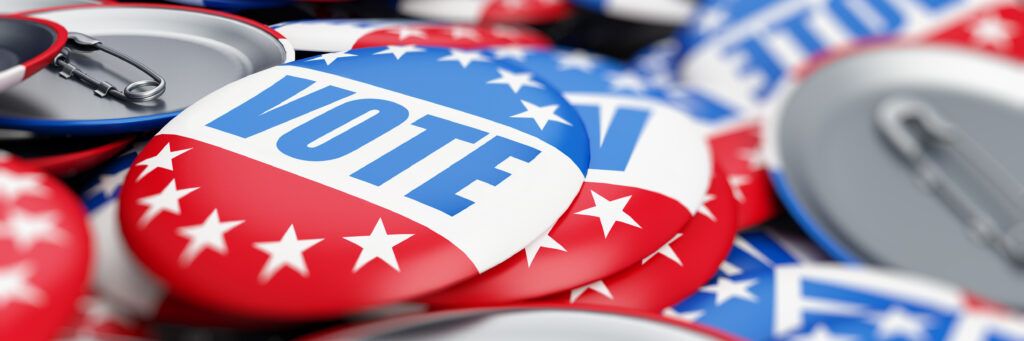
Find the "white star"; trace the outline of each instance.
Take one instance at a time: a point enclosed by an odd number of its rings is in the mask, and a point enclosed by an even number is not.
[[[544,234],[544,235],[536,239],[524,248],[525,255],[529,268],[541,248],[546,248],[558,250],[563,252],[567,252],[565,248],[548,234]]]
[[[389,54],[394,56],[396,60],[400,60],[405,54],[410,53],[423,52],[425,50],[414,45],[388,45],[386,49],[374,53],[374,55],[384,55]]]
[[[451,49],[449,54],[438,59],[439,62],[454,61],[459,63],[462,68],[466,68],[474,62],[490,62],[490,60],[479,51],[473,51],[457,49]]]
[[[191,265],[196,258],[204,251],[208,249],[213,251],[221,255],[226,255],[228,251],[228,247],[225,239],[225,234],[242,224],[245,220],[226,221],[222,222],[217,209],[214,209],[201,224],[178,227],[177,234],[179,236],[188,239],[188,243],[183,249],[180,255],[179,260],[180,265],[184,267]]]
[[[181,199],[198,189],[199,187],[186,188],[179,190],[176,185],[176,180],[172,179],[159,193],[137,199],[137,204],[148,207],[141,216],[139,222],[141,228],[146,226],[162,212],[167,212],[176,215],[181,215],[180,201]]]
[[[717,222],[717,218],[712,210],[708,206],[709,203],[714,201],[718,198],[715,194],[707,193],[704,198],[702,206],[698,209],[697,213],[700,215],[703,215],[713,222]]]
[[[925,340],[929,338],[928,333],[928,329],[930,329],[932,322],[927,314],[911,312],[902,306],[894,305],[890,305],[886,310],[868,317],[867,319],[876,325],[876,329],[875,336],[881,339],[901,338],[911,340]]]
[[[393,248],[414,235],[412,234],[388,234],[381,218],[378,221],[369,235],[344,237],[344,239],[359,246],[361,251],[352,270],[353,273],[357,272],[365,265],[369,262],[375,259],[379,259],[387,264],[396,271],[401,271]]]
[[[603,281],[604,280],[599,280],[574,289],[570,290],[570,303],[574,303],[588,290],[596,292],[609,299],[614,299],[613,295],[609,289]]]
[[[172,151],[169,143],[164,145],[160,152],[156,155],[136,163],[135,167],[141,166],[145,167],[136,179],[136,183],[140,181],[146,176],[158,168],[172,171],[174,170],[172,160],[190,150],[192,148],[188,148],[180,150]]]
[[[488,81],[487,84],[503,84],[508,86],[514,93],[518,93],[524,86],[540,89],[544,88],[542,84],[533,79],[533,74],[530,72],[524,72],[518,73],[502,68],[498,68],[497,72],[499,73],[500,77]]]
[[[23,262],[6,267],[0,268],[0,309],[4,308],[9,304],[16,302],[37,307],[41,307],[46,302],[46,296],[45,292],[31,283],[29,279],[35,271],[28,262]]]
[[[326,65],[331,65],[336,59],[342,58],[355,57],[356,55],[344,52],[337,52],[333,53],[329,53],[321,55],[310,60],[316,61],[319,60],[324,61]]]
[[[25,196],[31,196],[40,197],[47,193],[47,188],[43,186],[44,175],[37,173],[20,173],[4,169],[0,169],[0,199],[7,199],[13,201]]]
[[[745,203],[746,199],[745,194],[743,188],[751,183],[751,180],[749,176],[744,174],[731,174],[727,176],[727,181],[730,187],[733,196],[740,204]]]
[[[309,272],[304,255],[305,251],[322,241],[324,238],[308,239],[298,239],[296,234],[294,225],[290,225],[288,229],[279,241],[257,242],[253,243],[254,248],[268,255],[268,258],[258,275],[258,279],[261,284],[265,284],[275,277],[282,268],[287,267],[291,269],[303,277],[309,277]]]
[[[572,126],[572,124],[555,113],[558,109],[560,105],[554,104],[541,107],[524,100],[520,100],[526,110],[525,111],[511,116],[513,118],[524,118],[533,119],[542,131],[551,120],[568,126]]]
[[[756,278],[752,278],[738,281],[734,281],[724,276],[719,276],[714,285],[706,285],[699,290],[700,292],[714,294],[715,296],[715,305],[720,306],[735,298],[737,298],[751,302],[756,303],[759,298],[749,290],[750,288],[757,284],[758,280]]]
[[[662,315],[666,317],[674,319],[692,323],[697,321],[707,313],[703,310],[697,310],[681,312],[677,311],[671,307],[667,307],[662,310]]]
[[[856,340],[855,335],[838,334],[834,334],[825,323],[820,322],[815,324],[809,332],[804,334],[796,335],[789,339],[791,341],[837,341]]]
[[[503,47],[498,47],[491,50],[493,55],[495,59],[500,60],[513,60],[521,62],[525,62],[527,57],[528,53],[527,49],[519,46],[501,46]]]
[[[91,197],[101,193],[105,197],[109,198],[114,196],[116,191],[122,187],[130,168],[125,168],[116,173],[108,174],[102,174],[99,176],[99,180],[97,184],[90,188],[84,193],[86,197]]]
[[[972,41],[985,46],[990,46],[1002,50],[1012,46],[1012,42],[1018,30],[1015,24],[1005,20],[997,14],[993,14],[981,19],[972,25],[970,29],[970,33]]]
[[[759,148],[745,148],[738,151],[740,159],[744,160],[747,168],[753,171],[764,169],[764,155]]]
[[[631,216],[624,212],[625,207],[631,198],[631,194],[611,201],[606,199],[594,191],[590,191],[594,202],[594,206],[577,212],[574,214],[591,216],[599,218],[605,239],[607,238],[614,225],[619,222],[638,228],[642,228]]]
[[[613,91],[628,91],[636,93],[641,93],[649,89],[642,78],[634,72],[628,71],[622,72],[614,72],[608,79]]]
[[[450,30],[449,34],[453,40],[461,40],[480,41],[480,35],[475,28],[462,26],[453,26]]]
[[[414,37],[426,40],[427,36],[426,32],[420,29],[407,26],[402,26],[396,30],[391,30],[391,32],[398,35],[399,41],[403,41],[411,37]]]
[[[681,233],[676,233],[672,238],[652,254],[642,259],[641,264],[644,264],[657,255],[661,255],[664,256],[675,263],[679,266],[683,266],[681,259],[679,257],[675,251],[671,246],[671,244],[684,235]]]
[[[583,50],[578,49],[567,53],[563,53],[558,56],[557,65],[558,63],[558,70],[562,71],[577,70],[586,73],[592,72],[596,65],[593,55]]]
[[[30,251],[36,244],[46,241],[53,245],[62,245],[65,241],[67,237],[66,232],[58,226],[59,214],[56,212],[51,212],[33,213],[21,210],[13,210],[2,223],[3,230],[0,233],[0,238],[8,238],[12,241],[14,248],[20,252]]]

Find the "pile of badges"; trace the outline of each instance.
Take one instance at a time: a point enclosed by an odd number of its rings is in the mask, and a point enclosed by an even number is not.
[[[1019,156],[1024,107],[1024,4],[1011,0],[172,0],[166,3],[102,0],[0,0],[0,340],[304,339],[311,340],[623,340],[1024,340],[1024,191],[1024,158]]]

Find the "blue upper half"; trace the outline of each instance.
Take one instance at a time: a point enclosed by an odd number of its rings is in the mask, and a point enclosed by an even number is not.
[[[321,58],[316,57],[298,61],[289,64],[340,76],[386,89],[474,115],[507,126],[536,137],[559,150],[571,159],[584,175],[589,164],[589,141],[583,124],[573,107],[566,102],[558,92],[548,88],[525,87],[516,92],[512,91],[509,86],[487,83],[500,78],[499,68],[522,71],[511,65],[498,64],[478,51],[407,46],[408,52],[395,52],[404,47],[392,46],[380,48],[368,48],[349,51],[354,56],[340,58],[328,64]],[[558,118],[546,122],[543,126],[533,119],[521,115],[528,110],[528,106],[542,108],[556,106],[554,114]],[[467,53],[480,53],[482,58],[461,58]]]

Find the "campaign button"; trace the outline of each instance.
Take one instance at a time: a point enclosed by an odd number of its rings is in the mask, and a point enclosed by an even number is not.
[[[242,315],[283,319],[323,318],[413,298],[479,274],[516,254],[553,225],[579,192],[590,158],[587,134],[576,112],[555,90],[532,87],[516,93],[487,83],[513,67],[502,66],[478,51],[394,45],[324,55],[276,67],[229,85],[199,101],[166,126],[140,154],[122,191],[121,218],[124,235],[140,260],[171,286],[171,291],[196,304]]]
[[[425,46],[461,48],[480,48],[505,45],[547,46],[551,44],[550,38],[538,31],[527,26],[516,26],[500,24],[463,25],[436,23],[423,21],[392,19],[317,19],[284,22],[270,26],[288,38],[298,52],[342,52],[357,48],[410,44]]]
[[[731,195],[731,191],[721,172],[716,172],[710,189],[705,196],[703,204],[693,219],[664,245],[632,266],[613,275],[600,280],[551,297],[551,301],[580,305],[597,305],[656,312],[691,295],[715,275],[729,251],[736,236],[736,204]]]
[[[0,127],[29,131],[43,135],[107,135],[151,131],[159,128],[188,105],[224,85],[255,72],[292,60],[294,51],[283,37],[268,27],[247,19],[219,12],[189,7],[153,4],[113,4],[98,6],[75,6],[43,9],[26,14],[32,17],[53,21],[78,34],[61,60],[50,60],[62,66],[47,68],[0,94]],[[84,77],[111,84],[110,88],[101,85],[93,87],[78,79]],[[94,46],[100,46],[108,50],[88,52]],[[148,93],[156,88],[163,84],[163,92]],[[150,72],[141,72],[140,64]],[[123,55],[110,54],[109,49]],[[100,45],[90,45],[97,40]]]
[[[85,288],[89,257],[89,241],[86,232],[84,212],[76,197],[58,180],[28,166],[5,152],[0,157],[0,284],[0,338],[11,340],[39,340],[53,338],[72,316],[76,301]]]
[[[423,0],[397,0],[396,6],[398,13],[410,17],[447,22],[470,24],[482,23],[549,24],[563,19],[569,16],[572,10],[568,0]]]
[[[499,334],[504,338],[542,340],[584,339],[589,340],[617,340],[635,338],[647,340],[738,340],[735,336],[709,327],[664,318],[657,315],[621,309],[591,307],[585,308],[551,304],[522,304],[511,306],[447,310],[406,316],[327,330],[303,337],[308,340],[375,340],[379,339],[398,340],[471,340],[490,339]]]
[[[919,37],[956,21],[975,10],[999,3],[1014,3],[1000,0],[986,1],[957,0],[941,1],[918,0],[904,1],[880,0],[863,3],[846,1],[774,0],[752,1],[718,1],[707,4],[696,13],[692,24],[679,30],[676,35],[684,51],[675,59],[673,72],[678,81],[720,104],[726,113],[709,122],[713,132],[713,147],[716,159],[726,169],[731,183],[737,190],[737,199],[740,203],[740,227],[749,226],[771,219],[779,213],[779,205],[767,177],[758,126],[763,118],[788,97],[786,77],[798,67],[822,53],[873,39]]]
[[[656,250],[676,235],[701,207],[710,184],[712,167],[706,142],[697,125],[684,114],[650,93],[639,76],[609,58],[577,50],[529,50],[513,48],[497,48],[491,53],[495,59],[523,67],[527,71],[499,68],[500,76],[488,81],[488,86],[510,93],[553,88],[559,90],[580,115],[590,136],[590,165],[584,185],[572,206],[547,233],[534,241],[518,255],[486,273],[422,300],[434,306],[463,306],[510,302],[542,297],[598,280],[631,266]]]
[[[1020,188],[1017,176],[1024,167],[1009,146],[1019,137],[1014,127],[1022,121],[1018,98],[1011,89],[1021,85],[1020,60],[1008,45],[1002,54],[974,45],[952,44],[945,42],[914,42],[872,46],[826,63],[802,79],[794,79],[792,96],[765,124],[767,160],[775,189],[801,226],[835,258],[847,261],[861,261],[917,271],[947,280],[1006,304],[1024,308],[1024,299],[1016,290],[1024,283],[1018,274],[1024,255],[1021,249],[1022,231],[1015,222],[1020,211],[1013,192]],[[899,73],[874,72],[882,68],[899,68]],[[805,149],[807,143],[821,147],[814,150]],[[843,89],[823,89],[842,83]],[[970,26],[987,19],[978,16]],[[927,243],[911,242],[927,236]]]
[[[7,33],[0,37],[0,93],[16,85],[45,67],[58,55],[67,41],[67,32],[62,26],[50,21],[19,16],[0,16],[0,31]]]
[[[781,265],[759,275],[738,281],[721,278],[696,295],[666,311],[675,316],[685,316],[692,321],[729,331],[748,339],[845,339],[978,340],[991,340],[985,337],[1002,333],[1020,338],[1020,326],[1007,328],[1004,320],[1013,320],[1005,314],[991,322],[991,311],[973,305],[969,294],[954,286],[929,278],[894,270],[835,263],[806,263]]]
[[[619,0],[572,0],[572,5],[599,13],[609,18],[621,20],[643,24],[674,27],[684,25],[692,15],[697,5],[697,1],[687,0],[651,0],[641,1]]]

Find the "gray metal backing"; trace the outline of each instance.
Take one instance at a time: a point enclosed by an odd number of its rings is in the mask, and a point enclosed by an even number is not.
[[[801,85],[785,107],[779,126],[786,185],[806,211],[820,226],[813,227],[868,262],[914,270],[954,282],[982,295],[1019,307],[1024,307],[1024,271],[991,249],[987,244],[971,239],[963,222],[930,191],[919,183],[905,161],[892,151],[875,128],[873,117],[879,103],[893,95],[910,95],[928,102],[945,118],[972,137],[1019,179],[1024,179],[1024,94],[1024,69],[1016,62],[974,51],[952,47],[894,47],[874,49],[844,58],[815,73]],[[958,177],[970,177],[968,173],[957,173],[951,160],[939,160]],[[982,207],[996,207],[991,203],[979,202]]]
[[[54,68],[45,69],[19,85],[0,95],[0,116],[71,121],[78,120],[129,118],[180,111],[204,96],[233,81],[253,73],[285,62],[286,51],[275,37],[258,28],[242,22],[206,13],[162,8],[136,7],[106,7],[100,6],[39,13],[33,16],[61,23],[71,32],[82,32],[99,39],[109,46],[123,52],[152,68],[167,79],[167,92],[156,101],[134,104],[121,102],[112,98],[99,98],[81,83],[60,78]],[[110,55],[94,53],[74,53],[72,61],[93,76],[121,87],[132,81],[147,78],[142,72]]]

